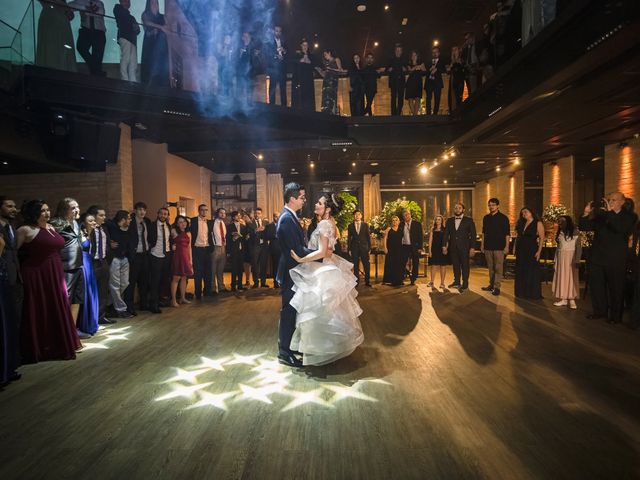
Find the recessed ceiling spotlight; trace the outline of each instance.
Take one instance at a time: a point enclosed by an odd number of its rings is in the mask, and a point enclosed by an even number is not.
[[[379,164],[378,162],[371,162],[370,165],[375,167],[376,166],[380,165]]]
[[[403,185],[405,185],[405,181],[404,180],[400,183]]]
[[[424,175],[428,173],[428,167],[425,165],[423,165],[420,169],[420,173]]]
[[[501,171],[501,167],[499,166],[496,167],[496,172],[500,172]]]
[[[261,153],[257,155],[257,159],[259,160],[263,160],[264,157],[263,154],[262,155]]]
[[[385,4],[384,6],[384,10],[387,11],[389,11],[390,8],[388,4]]]
[[[314,161],[310,162],[310,167],[313,168],[315,167],[315,163],[313,162]]]
[[[345,146],[342,150],[343,152],[347,152],[347,148]]]
[[[373,47],[377,47],[379,46],[379,42],[377,41],[375,41],[373,45],[375,46]]]
[[[356,167],[354,166],[356,166],[356,162],[352,162],[352,166]]]
[[[439,40],[435,39],[433,42],[433,46],[438,46],[439,44]]]
[[[603,159],[603,157],[597,156],[598,157],[594,157],[590,160],[593,162],[598,161]]]
[[[445,184],[449,183],[448,182],[446,179],[442,182]]]
[[[366,3],[365,5],[364,1],[359,1],[356,6],[356,10],[359,12],[365,12],[367,8]]]
[[[3,161],[2,164],[4,165],[8,165],[8,162],[7,161]]]
[[[456,156],[456,152],[455,151],[451,151],[451,154],[450,152],[451,157],[455,157]]]
[[[348,172],[348,175],[351,176],[352,174],[352,172]]]
[[[319,48],[319,43],[315,42],[317,43],[314,43],[314,48],[317,49]]]
[[[439,164],[437,160],[434,161],[434,166],[438,166],[438,164]]]
[[[406,26],[408,23],[408,19],[409,18],[405,17],[402,19],[402,23],[400,23],[404,26]]]
[[[475,164],[481,165],[486,163],[486,161],[482,160],[478,160],[480,161],[475,161]]]

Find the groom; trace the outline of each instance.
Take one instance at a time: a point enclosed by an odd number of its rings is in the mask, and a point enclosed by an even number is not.
[[[289,304],[293,296],[293,282],[289,272],[298,264],[291,256],[292,249],[300,258],[312,252],[305,245],[305,237],[296,212],[302,208],[306,200],[304,187],[295,182],[285,184],[284,193],[285,206],[279,218],[276,233],[281,252],[277,274],[277,282],[281,285],[282,303],[279,325],[279,349],[278,358],[281,363],[294,367],[303,367],[302,361],[295,357],[293,352],[290,348],[290,343],[296,327],[296,310]]]

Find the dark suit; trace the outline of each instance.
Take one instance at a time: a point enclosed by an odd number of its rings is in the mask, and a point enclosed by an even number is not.
[[[312,251],[305,247],[305,236],[297,218],[290,210],[284,207],[278,221],[276,235],[280,246],[281,254],[276,278],[282,289],[282,306],[279,325],[279,355],[291,355],[290,342],[296,326],[296,310],[289,304],[293,296],[293,283],[289,271],[298,264],[291,256],[292,249],[300,258],[308,255]]]
[[[4,261],[7,272],[6,284],[0,276],[0,296],[4,296],[0,301],[6,305],[4,331],[0,331],[0,341],[5,349],[4,356],[6,364],[0,358],[0,383],[7,381],[20,365],[20,322],[22,309],[23,291],[16,246],[16,232],[8,222],[5,226],[0,225],[0,235],[5,241],[5,247],[1,257]]]
[[[99,321],[104,321],[106,313],[106,307],[109,294],[110,262],[111,255],[110,242],[110,236],[106,223],[93,231],[90,238],[90,251],[93,264],[94,273],[97,281],[99,305]],[[98,250],[100,246],[103,250]]]
[[[254,219],[251,223],[249,242],[251,245],[251,257],[253,280],[254,286],[258,286],[258,280],[262,286],[266,285],[266,275],[269,253],[269,249],[268,240],[266,236],[266,230],[269,224],[265,219],[261,219],[262,226],[266,229],[260,232],[256,231],[259,227],[258,220]]]
[[[594,231],[594,239],[590,250],[589,267],[589,277],[593,314],[598,316],[607,317],[613,322],[618,322],[622,321],[624,288],[628,250],[628,240],[633,231],[637,218],[635,214],[622,210],[618,213],[598,209],[590,217],[581,217],[579,221],[579,228],[583,231]]]
[[[60,217],[52,219],[51,223],[59,234],[63,237],[65,242],[64,246],[60,251],[60,255],[63,267],[69,300],[71,304],[82,304],[84,301],[84,276],[82,268],[83,264],[82,241],[82,233],[79,224],[74,219],[70,222]]]
[[[468,288],[468,284],[470,268],[470,249],[475,247],[476,235],[476,229],[474,221],[469,216],[463,216],[460,223],[459,227],[455,229],[455,217],[448,218],[445,224],[445,229],[443,241],[443,246],[447,248],[452,260],[454,277],[454,284],[461,285],[464,289]]]
[[[390,61],[386,71],[389,73],[388,81],[391,92],[391,115],[402,115],[402,111],[405,93],[405,84],[406,84],[404,68],[407,66],[404,57],[394,57]]]
[[[432,95],[434,100],[433,110],[433,114],[437,115],[439,111],[441,96],[441,91],[443,87],[443,83],[442,74],[445,73],[445,68],[444,61],[439,57],[435,66],[436,69],[434,73],[430,73],[430,70],[433,65],[432,63],[426,64],[427,72],[427,77],[425,82],[426,100],[426,106],[427,114],[431,115],[432,111],[431,104]]]
[[[211,235],[213,228],[213,221],[206,220],[208,230],[206,247],[197,247],[196,242],[199,230],[199,224],[198,217],[193,217],[190,221],[190,227],[192,251],[192,260],[194,272],[194,287],[196,299],[201,299],[202,293],[209,294],[212,290],[212,264],[211,259],[212,249]]]
[[[226,242],[227,252],[230,256],[231,264],[231,289],[233,290],[243,288],[242,275],[243,275],[244,245],[244,238],[247,233],[247,227],[241,224],[236,224],[232,222],[227,227],[227,235]],[[235,239],[233,233],[239,234]]]
[[[277,274],[278,266],[281,254],[279,242],[276,236],[276,230],[277,224],[274,222],[270,222],[267,226],[265,230],[265,237],[269,243],[269,255],[271,259],[271,264],[272,274],[274,281],[274,287],[278,288]]]
[[[148,307],[152,310],[157,310],[159,307],[159,302],[161,291],[162,280],[167,277],[169,267],[170,243],[170,227],[165,222],[162,226],[163,230],[158,233],[158,227],[160,222],[156,219],[152,224],[148,237],[149,241],[149,290]],[[156,247],[159,247],[160,256],[156,256],[150,251]],[[164,229],[164,235],[161,234]]]
[[[361,220],[360,225],[359,234],[356,229],[356,222],[351,223],[348,227],[348,247],[354,266],[354,273],[359,279],[359,263],[362,262],[364,273],[365,284],[370,285],[370,266],[369,253],[371,249],[371,242],[369,228],[368,224],[362,221]]]
[[[143,242],[142,251],[138,252],[138,244],[140,240],[137,218],[133,215],[128,231],[130,238],[130,244],[134,253],[130,259],[129,284],[125,292],[125,301],[129,310],[134,312],[134,297],[136,285],[138,289],[140,308],[147,309],[149,275],[149,245],[148,243],[149,233],[152,229],[152,223],[148,218],[144,217],[142,222],[146,236]]]
[[[264,48],[267,65],[267,73],[270,77],[269,90],[269,104],[275,104],[276,90],[278,84],[280,92],[281,105],[287,107],[286,76],[286,54],[281,57],[278,53],[275,37],[272,37],[269,41],[263,44]],[[281,47],[286,50],[284,39],[280,37]]]
[[[399,228],[402,233],[402,260],[403,269],[406,269],[406,263],[410,258],[412,262],[412,269],[410,279],[412,283],[414,283],[418,275],[420,255],[420,251],[423,247],[424,240],[424,236],[421,223],[416,221],[411,221],[409,227],[409,235],[410,243],[407,245],[404,234],[406,222],[402,221]]]

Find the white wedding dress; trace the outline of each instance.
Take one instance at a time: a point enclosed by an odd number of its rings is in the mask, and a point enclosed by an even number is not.
[[[353,273],[353,264],[334,254],[320,262],[301,263],[289,272],[294,283],[293,290],[295,292],[290,304],[297,310],[296,325],[290,347],[294,351],[303,352],[303,365],[324,365],[350,355],[364,340],[362,329],[358,316],[363,312],[356,299],[358,293],[356,287],[357,279]],[[334,249],[336,241],[336,229],[330,220],[322,220],[312,234],[307,248],[318,250],[320,234],[329,238],[329,248]]]

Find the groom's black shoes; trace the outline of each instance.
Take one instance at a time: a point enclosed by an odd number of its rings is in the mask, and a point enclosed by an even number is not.
[[[278,358],[279,363],[290,366],[291,367],[297,368],[301,368],[303,367],[303,363],[292,354],[280,354],[279,353]]]

